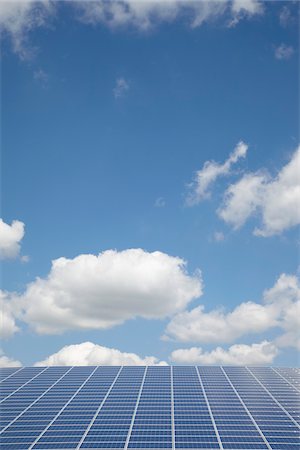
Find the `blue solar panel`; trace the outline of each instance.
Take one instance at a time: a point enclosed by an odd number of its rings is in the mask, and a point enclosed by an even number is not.
[[[81,449],[190,449],[249,450],[300,450],[300,372],[296,368],[176,366],[122,367],[86,367],[0,368],[0,442],[2,450]]]

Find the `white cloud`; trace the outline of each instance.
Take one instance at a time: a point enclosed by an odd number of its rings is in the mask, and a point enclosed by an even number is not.
[[[262,14],[263,10],[263,3],[257,0],[233,0],[232,3],[232,10],[234,13],[239,14],[243,13],[249,15]]]
[[[294,49],[292,46],[288,46],[285,44],[281,44],[281,45],[275,48],[275,58],[279,60],[287,60],[291,58],[294,53]]]
[[[18,330],[15,320],[15,316],[17,312],[16,305],[13,304],[13,300],[11,299],[11,295],[5,292],[0,290],[0,338],[8,338],[15,334]]]
[[[194,308],[190,311],[185,311],[174,316],[167,326],[165,338],[172,339],[183,342],[216,343],[228,343],[236,341],[239,338],[246,335],[265,332],[275,327],[282,332],[275,341],[277,346],[289,346],[300,348],[300,338],[299,334],[300,326],[300,283],[298,277],[291,275],[281,274],[274,286],[270,289],[265,291],[263,297],[263,303],[260,304],[248,301],[240,304],[230,312],[218,309],[205,313],[203,305]]]
[[[0,348],[0,367],[21,367],[22,365],[20,361],[10,358],[3,354],[2,350]]]
[[[228,3],[225,1],[218,1],[211,0],[213,1],[191,2],[188,3],[189,9],[188,14],[191,28],[196,28],[206,23],[210,22],[215,21],[229,12],[231,16],[231,12]],[[182,7],[183,5],[182,1],[181,3]]]
[[[114,29],[130,26],[143,31],[148,30],[162,23],[170,23],[182,18],[189,23],[192,28],[200,26],[204,23],[218,19],[223,16],[231,18],[231,22],[237,23],[242,19],[262,14],[263,10],[262,3],[256,0],[235,0],[231,1],[221,0],[196,1],[178,0],[108,0],[86,1],[79,0],[65,2],[68,7],[76,8],[77,14],[77,19],[85,23],[94,25],[99,23]],[[2,34],[8,36],[12,44],[13,51],[19,55],[21,59],[31,58],[35,50],[29,43],[30,32],[40,27],[48,27],[49,19],[54,16],[59,2],[52,0],[11,0],[9,1],[0,1],[0,26],[2,30]]]
[[[13,51],[19,55],[21,59],[26,59],[32,56],[33,48],[28,43],[28,34],[33,30],[39,27],[47,25],[47,22],[54,11],[54,2],[47,0],[40,1],[30,0],[24,0],[18,1],[13,0],[11,1],[0,1],[0,25],[3,34],[8,36],[11,40]]]
[[[157,0],[151,1],[142,0],[138,2],[131,0],[122,1],[117,0],[113,1],[102,1],[78,2],[76,5],[80,13],[80,18],[83,22],[92,24],[101,23],[113,28],[131,25],[139,29],[144,30],[148,29],[158,22],[172,21],[176,18],[179,11],[179,3],[175,0],[167,0],[163,2]]]
[[[246,174],[236,183],[229,186],[225,193],[224,200],[222,207],[218,209],[218,215],[227,223],[233,226],[234,230],[240,228],[250,216],[257,212],[259,206],[263,200],[264,190],[267,177],[265,174],[259,173],[255,174]]]
[[[277,309],[277,312],[280,318],[280,325],[284,332],[283,334],[276,338],[276,344],[281,347],[297,347],[300,351],[300,279],[292,275],[282,274],[272,288],[264,292],[264,300],[267,305],[271,305],[272,307]]]
[[[20,242],[24,236],[24,228],[25,226],[23,222],[15,220],[10,225],[6,223],[0,218],[0,259],[13,259],[19,257],[20,247]]]
[[[185,261],[177,257],[173,257],[157,251],[149,253],[141,249],[128,249],[120,252],[109,250],[97,255],[79,255],[73,259],[61,258],[53,261],[51,270],[47,278],[43,279],[39,278],[27,286],[25,293],[14,300],[23,307],[23,313],[19,318],[29,324],[39,333],[60,333],[69,329],[106,329],[138,316],[151,319],[157,319],[169,316],[185,308],[191,300],[200,296],[202,292],[202,284],[200,273],[196,272],[193,276],[187,274]]]
[[[248,146],[242,141],[240,141],[224,163],[220,164],[214,161],[206,161],[204,164],[202,169],[196,172],[195,178],[193,182],[189,185],[190,191],[187,196],[186,200],[187,206],[192,206],[210,197],[210,189],[218,177],[227,175],[230,173],[232,165],[236,163],[241,158],[245,158],[247,152]]]
[[[193,347],[189,349],[179,349],[172,352],[171,357],[171,361],[182,364],[226,365],[260,365],[271,364],[274,360],[278,353],[277,347],[273,343],[266,341],[260,342],[262,343],[249,345],[241,344],[232,345],[228,350],[219,347],[209,352],[204,352],[200,347]]]
[[[152,356],[143,358],[134,353],[122,352],[116,349],[104,347],[90,342],[85,342],[80,344],[66,346],[61,349],[44,360],[35,364],[35,366],[72,366],[74,365],[78,366],[95,365],[126,365],[138,366],[145,365],[167,365],[167,363],[163,361],[159,361],[157,358]]]
[[[200,26],[205,22],[215,20],[224,15],[228,15],[237,21],[245,17],[250,17],[263,12],[262,4],[256,0],[234,0],[233,2],[216,0],[203,1],[169,0],[142,0],[138,1],[134,0],[122,0],[108,1],[101,0],[87,2],[81,1],[74,4],[78,8],[80,20],[88,24],[94,24],[101,23],[111,28],[115,28],[127,26],[131,26],[140,30],[148,30],[161,23],[173,22],[182,17],[189,23],[192,28]]]
[[[121,97],[125,95],[129,90],[129,85],[127,81],[123,78],[118,78],[116,81],[115,88],[114,86],[113,92],[114,96],[116,99]]]
[[[221,310],[216,310],[206,313],[202,305],[195,308],[190,311],[186,311],[178,314],[171,320],[166,329],[167,335],[177,340],[184,342],[194,342],[211,343],[232,342],[245,334],[262,332],[277,324],[276,317],[276,313],[270,308],[251,302],[247,302],[241,304],[228,314]]]
[[[267,173],[260,172],[256,173],[250,173],[243,176],[237,183],[230,185],[225,193],[223,204],[218,210],[218,214],[223,220],[237,229],[243,225],[249,218],[255,214],[260,214],[262,221],[261,227],[254,230],[254,234],[266,237],[282,233],[285,230],[300,224],[300,148],[299,146],[288,163],[280,171],[277,176],[273,178]]]
[[[238,22],[242,19],[246,17],[250,17],[253,15],[259,15],[263,14],[264,10],[262,2],[255,0],[232,0],[231,7],[232,17],[229,23],[229,27],[236,26]]]

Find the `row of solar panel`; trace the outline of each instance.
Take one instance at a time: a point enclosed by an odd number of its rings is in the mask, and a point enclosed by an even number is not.
[[[228,414],[232,408],[228,409],[228,402],[229,400],[231,405],[235,402],[232,412],[231,417],[241,418],[241,414],[244,415],[243,423],[248,422],[250,429],[253,429],[254,436],[258,436],[258,438],[251,437],[251,442],[252,448],[258,448],[256,445],[263,445],[259,448],[267,448],[261,436],[258,432],[258,428],[253,419],[245,407],[243,403],[242,399],[232,384],[225,372],[219,369],[216,374],[216,369],[213,374],[214,376],[213,383],[210,375],[207,380],[206,373],[212,373],[211,369],[206,372],[205,368],[199,368],[199,373],[203,369],[205,373],[201,375],[201,380],[197,373],[196,368],[187,368],[173,368],[173,380],[172,393],[174,397],[174,401],[175,407],[172,405],[166,409],[165,414],[171,415],[173,411],[173,420],[175,427],[175,434],[174,432],[175,443],[181,448],[186,448],[187,444],[190,448],[199,447],[200,443],[202,448],[210,448],[213,443],[211,438],[208,440],[211,442],[206,442],[204,436],[197,438],[197,442],[195,442],[195,436],[192,436],[192,442],[185,434],[183,443],[180,442],[179,435],[177,431],[178,418],[182,418],[177,409],[176,404],[176,395],[177,389],[180,391],[185,389],[184,375],[188,372],[191,374],[189,378],[195,378],[197,374],[198,385],[194,384],[197,388],[194,393],[199,397],[199,401],[204,402],[204,398],[203,394],[205,393],[215,422],[216,423],[223,417],[228,419]],[[143,394],[147,387],[147,384],[155,387],[155,383],[157,383],[157,387],[162,386],[161,379],[165,379],[163,383],[164,389],[171,390],[170,368],[162,368],[165,370],[156,370],[161,368],[149,368],[146,378],[145,376],[145,369],[143,368],[138,370],[135,368],[124,368],[121,376],[115,379],[116,372],[118,368],[105,368],[106,375],[110,372],[111,377],[106,378],[106,388],[105,393],[110,385],[112,387],[111,391],[107,397],[106,401],[98,413],[97,418],[91,425],[89,430],[85,437],[81,448],[87,448],[86,445],[90,445],[94,440],[94,432],[96,428],[100,415],[105,417],[105,411],[121,407],[124,413],[124,400],[128,407],[127,410],[130,413],[128,417],[129,419],[127,425],[129,429],[129,423],[131,416],[134,412],[136,402],[137,402],[139,393],[142,387],[142,394],[139,399],[139,402],[143,402]],[[161,447],[161,446],[169,448],[172,444],[172,436],[164,438],[166,434],[159,436],[159,440],[154,442],[154,438],[147,433],[147,439],[144,432],[138,431],[142,436],[134,436],[137,430],[134,425],[131,431],[131,437],[128,446],[129,448],[135,445],[135,441],[138,441],[138,448],[147,447],[149,446],[149,438],[151,441],[150,446],[157,448]],[[106,448],[111,448],[115,447],[117,448],[124,447],[124,439],[127,439],[124,432],[123,441],[114,441],[111,437],[109,442],[107,442],[103,434],[101,440],[97,437],[97,444],[98,448],[103,448],[104,443]],[[232,440],[228,443],[232,446],[229,448],[248,448],[248,439],[242,438],[237,438],[239,447],[236,447],[235,443]],[[145,417],[145,412],[143,407],[142,409],[142,403],[139,403],[135,412],[134,423],[138,423],[139,417]],[[223,401],[225,405],[220,407],[221,397],[214,395],[216,386],[219,391],[229,390]],[[39,439],[38,447],[36,446],[33,448],[51,448],[49,447],[39,447],[42,445],[48,445],[47,441],[49,441],[47,432],[43,433],[44,439]],[[226,435],[219,425],[217,428],[220,439],[224,442],[223,448],[227,448]],[[79,376],[78,381],[79,386],[75,384],[74,389],[69,390],[68,394],[71,398],[74,394],[74,390],[79,389],[83,392],[84,387],[81,386],[82,380]],[[91,368],[84,368],[86,370],[81,372],[82,376],[85,371],[85,379],[89,373],[89,376],[94,376],[99,369],[92,368],[96,372],[92,372]],[[68,409],[65,407],[63,412],[60,411],[59,416],[60,418],[64,417],[64,413],[69,412],[74,419],[74,413],[77,409]],[[127,389],[127,393],[128,395],[128,385],[129,383],[131,392],[129,396],[127,395],[122,397],[122,393],[124,389]],[[181,372],[180,376],[183,377],[182,382],[182,386],[177,382],[176,378],[180,378],[175,375]],[[68,384],[67,375],[71,375],[71,368],[68,372],[66,369],[62,377],[66,376],[66,384]],[[199,390],[199,381],[201,381],[203,392],[200,397]],[[116,410],[113,414],[109,413],[106,417],[117,417]],[[212,424],[212,419],[208,410],[208,406],[206,406],[207,414],[207,418],[211,420]],[[118,424],[115,419],[113,430],[117,430]],[[169,395],[163,400],[166,402],[170,402],[171,398]],[[64,394],[64,398],[62,403],[68,402],[65,391]],[[59,448],[67,448],[62,440],[58,441],[63,445]],[[216,435],[215,436],[216,448],[219,448],[219,446]],[[119,402],[111,401],[115,395]],[[275,406],[273,405],[274,410],[278,409],[278,405],[275,401]],[[66,440],[70,443],[71,436],[63,439]],[[37,412],[41,412],[42,407],[36,408]],[[51,438],[54,446],[57,439]],[[76,447],[76,446],[73,440],[71,449]],[[31,411],[35,412],[34,406],[30,406]],[[288,448],[286,446],[291,439],[287,440],[284,448]],[[58,371],[57,372],[58,379],[62,372]],[[155,376],[151,376],[151,372],[155,371]],[[153,407],[149,410],[153,416]],[[161,412],[158,413],[157,418],[162,416]],[[115,382],[114,386],[111,385],[113,378]],[[144,378],[143,386],[141,386],[142,378]],[[197,415],[197,412],[193,411],[193,416]],[[227,385],[224,386],[224,380],[227,381]],[[7,431],[9,434],[9,427],[5,427]],[[186,411],[182,416],[186,418]],[[90,409],[94,409],[99,403]],[[282,411],[287,412],[281,406]],[[56,387],[52,387],[51,390],[56,389]],[[246,380],[248,387],[249,380]],[[37,401],[36,405],[42,402]],[[44,372],[42,370],[40,378]],[[61,380],[60,382],[54,386],[61,384]],[[149,399],[145,398],[145,403]],[[224,412],[224,415],[220,415],[220,413]],[[42,395],[45,399],[46,394]],[[39,391],[37,394],[37,400],[38,398]],[[103,399],[104,395],[102,395],[101,400]],[[72,380],[74,383],[74,375]],[[240,375],[238,380],[240,383]],[[86,379],[86,387],[88,383]],[[79,393],[77,391],[76,398]],[[47,403],[49,401],[46,396]],[[31,416],[31,420],[35,415]],[[87,413],[86,408],[84,413]],[[18,420],[13,422],[18,423]],[[274,440],[274,445],[277,445]],[[61,410],[60,405],[58,409]],[[73,368],[76,369],[82,369],[80,368]],[[93,443],[92,447],[95,448]],[[103,381],[103,378],[99,378]],[[82,434],[82,430],[79,434]],[[34,379],[36,380],[40,377]],[[251,381],[253,382],[253,377]],[[51,412],[49,417],[51,417]],[[40,430],[38,430],[40,435]],[[109,443],[113,445],[108,445]],[[51,380],[52,384],[53,380]],[[49,415],[49,408],[48,413]]]

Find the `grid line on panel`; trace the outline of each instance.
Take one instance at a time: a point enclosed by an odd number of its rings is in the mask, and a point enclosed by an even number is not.
[[[297,422],[290,414],[280,403],[272,394],[263,384],[252,372],[249,367],[244,366],[253,377],[263,388],[273,400],[283,411],[297,427],[299,429],[300,429],[300,425]]]
[[[175,448],[175,427],[174,408],[174,399],[173,372],[173,366],[171,366],[170,374],[171,378],[171,422],[172,440],[172,449],[174,450]]]
[[[76,450],[80,449],[81,445],[83,442],[88,433],[96,419],[105,402],[114,386],[123,368],[123,366],[121,366],[114,380],[108,390],[106,394],[101,403],[97,409],[91,421],[87,427],[76,448]]]
[[[81,385],[77,390],[71,397],[64,405],[56,415],[50,422],[46,427],[29,447],[28,450],[31,450],[34,446],[44,434],[50,427],[53,423],[59,416],[74,398],[79,392],[83,387],[89,380],[95,372],[96,371],[98,367],[96,366],[94,370],[91,373]]]
[[[288,380],[280,373],[274,368],[272,367],[269,368],[273,371],[278,375],[285,381],[294,389],[298,392],[300,393],[300,389],[299,389]]]
[[[196,368],[197,374],[205,400],[209,413],[214,429],[218,442],[219,446],[221,450],[224,450],[224,448],[218,431],[214,417],[208,399],[199,371],[197,366],[194,368]]]
[[[259,427],[254,418],[252,415],[244,402],[236,389],[230,379],[222,366],[220,366],[221,369],[224,375],[232,388],[243,406],[254,425],[265,443],[269,450],[272,450],[272,448],[268,442],[262,431]]]
[[[0,431],[0,435],[18,419],[29,409],[38,401],[51,389],[72,370],[73,366],[72,366],[48,388],[27,407],[19,414],[7,425]],[[45,370],[41,372],[42,374]],[[48,368],[47,366],[46,370]]]
[[[124,446],[124,450],[126,450],[128,447],[135,419],[142,392],[146,376],[148,368],[148,366],[146,366],[138,395],[138,396],[132,418],[128,432],[126,440]]]
[[[21,389],[31,382],[36,378],[46,371],[49,368],[47,367],[46,367],[42,370],[36,375],[28,380],[27,382],[20,386],[15,390],[8,395],[0,401],[0,404],[4,401],[6,400]]]
[[[5,378],[0,381],[0,383],[4,382],[5,381],[17,373],[24,369],[24,367],[20,367],[19,369],[9,375]]]

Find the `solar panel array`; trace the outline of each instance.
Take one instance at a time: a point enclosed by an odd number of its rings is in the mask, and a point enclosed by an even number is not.
[[[33,367],[0,369],[0,446],[2,450],[85,449],[167,449],[300,450],[300,370],[295,368],[180,366],[118,367],[114,366],[82,367]]]

